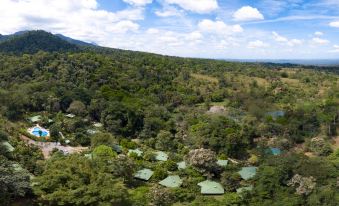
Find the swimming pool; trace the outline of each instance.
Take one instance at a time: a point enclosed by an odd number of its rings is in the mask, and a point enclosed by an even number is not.
[[[37,137],[44,137],[49,136],[49,132],[45,129],[38,127],[34,127],[32,131],[31,130],[31,134],[32,134]]]

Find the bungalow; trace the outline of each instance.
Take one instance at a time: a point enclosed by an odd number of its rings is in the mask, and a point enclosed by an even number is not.
[[[180,162],[177,163],[178,170],[182,170],[187,168],[186,162],[184,161]]]
[[[240,175],[244,180],[248,180],[252,178],[256,175],[257,167],[242,167],[241,171],[238,172]]]
[[[139,149],[136,149],[132,150],[134,149],[129,149],[128,152],[128,156],[129,156],[133,153],[137,154],[138,157],[141,157],[143,153],[144,152]]]
[[[15,149],[8,141],[4,141],[3,143],[2,141],[2,144],[5,148],[6,146],[6,148],[9,152],[13,152]]]
[[[148,169],[144,169],[137,171],[137,172],[134,176],[134,178],[147,181],[151,178],[154,172],[152,170]]]
[[[217,165],[218,165],[222,167],[226,167],[228,164],[228,160],[217,160]]]
[[[159,182],[159,184],[165,186],[165,187],[174,188],[179,187],[181,186],[183,182],[179,176],[177,175],[172,175],[174,176],[169,176],[163,180]]]
[[[66,114],[68,115],[64,115],[69,118],[73,118],[77,115],[71,114]]]
[[[40,122],[42,118],[41,115],[38,115],[28,118],[28,122],[29,121],[32,123],[36,123]]]
[[[155,156],[156,154],[155,159],[158,161],[167,161],[168,159],[168,155],[164,152],[160,151],[156,151],[158,152],[155,152]]]
[[[210,195],[221,195],[225,193],[224,189],[220,183],[208,180],[198,183],[198,187],[199,185],[201,188],[201,194]]]

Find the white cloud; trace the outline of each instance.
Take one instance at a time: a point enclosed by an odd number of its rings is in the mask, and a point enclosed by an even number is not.
[[[213,11],[217,9],[218,8],[218,4],[217,0],[165,0],[166,3],[171,4],[175,4],[186,10],[199,13],[208,13]]]
[[[159,32],[159,30],[154,28],[150,28],[145,32],[148,34],[158,34]]]
[[[333,21],[335,22],[331,22],[330,21],[329,26],[337,28],[339,28],[339,21]]]
[[[245,6],[236,11],[233,15],[234,20],[239,21],[248,21],[259,20],[263,20],[264,18],[264,17],[257,8],[254,8],[250,6]]]
[[[203,19],[205,20],[200,21],[198,25],[199,30],[203,31],[202,32],[218,34],[219,35],[231,35],[235,33],[239,33],[243,32],[243,28],[239,25],[228,25],[226,24],[222,21],[214,21],[207,19]]]
[[[324,33],[319,31],[317,31],[313,34],[316,36],[320,36],[324,35]]]
[[[290,41],[289,39],[288,45],[293,47],[294,46],[302,45],[304,41],[303,40],[295,39],[291,39]]]
[[[111,32],[116,33],[126,33],[128,31],[132,31],[136,32],[139,28],[139,25],[129,20],[123,20],[111,25],[108,27]]]
[[[278,42],[288,42],[288,39],[287,38],[280,35],[276,32],[272,32],[274,40]]]
[[[137,6],[144,6],[148,4],[152,3],[153,0],[122,0],[125,2],[132,5]]]
[[[269,44],[262,42],[264,41],[257,40],[256,41],[252,41],[248,43],[247,47],[251,49],[264,48],[270,47],[269,46]]]
[[[10,34],[22,30],[43,29],[55,33],[61,33],[67,36],[85,41],[93,41],[100,44],[109,41],[114,34],[118,33],[135,32],[139,29],[139,25],[135,21],[144,19],[144,10],[141,8],[137,8],[127,9],[115,12],[111,12],[104,10],[98,9],[98,4],[96,0],[60,0],[56,1],[38,0],[13,1],[9,0],[0,0],[0,17],[1,21],[0,26],[0,33],[5,34]]]
[[[169,7],[165,8],[165,9],[161,11],[159,10],[155,12],[156,15],[160,17],[164,17],[179,16],[183,13],[182,12],[173,7]]]
[[[325,45],[330,43],[330,41],[325,39],[322,39],[318,37],[314,37],[311,42],[312,44],[317,45]]]
[[[273,39],[278,42],[292,47],[294,46],[301,45],[303,42],[303,40],[295,39],[289,39],[286,37],[282,36],[276,32],[272,32],[273,36]]]
[[[339,45],[333,45],[333,50],[328,51],[331,53],[339,53]]]

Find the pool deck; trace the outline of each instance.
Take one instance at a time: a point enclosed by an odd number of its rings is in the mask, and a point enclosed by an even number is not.
[[[54,142],[41,142],[35,141],[21,134],[20,139],[23,141],[28,145],[34,145],[40,148],[42,151],[44,158],[47,159],[50,157],[50,153],[53,149],[57,149],[64,152],[65,153],[71,154],[74,153],[78,153],[86,150],[90,148],[86,147],[78,147],[64,146],[58,145]]]

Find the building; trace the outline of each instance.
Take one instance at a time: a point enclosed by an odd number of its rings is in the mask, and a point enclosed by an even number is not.
[[[242,167],[241,171],[238,172],[240,175],[244,180],[248,180],[252,178],[256,175],[257,167]]]
[[[224,189],[220,183],[208,180],[198,183],[198,187],[199,185],[201,188],[201,194],[210,195],[220,195],[224,194]]]
[[[159,182],[159,184],[165,186],[165,187],[174,188],[179,187],[181,186],[183,182],[179,176],[177,175],[171,175],[173,176],[169,176],[163,180]]]
[[[148,169],[144,168],[146,169],[144,169],[137,171],[137,172],[134,176],[134,178],[142,180],[147,181],[151,178],[154,172],[152,170]]]
[[[167,161],[168,159],[168,155],[164,152],[160,151],[156,151],[158,152],[155,152],[155,159],[158,161]]]

